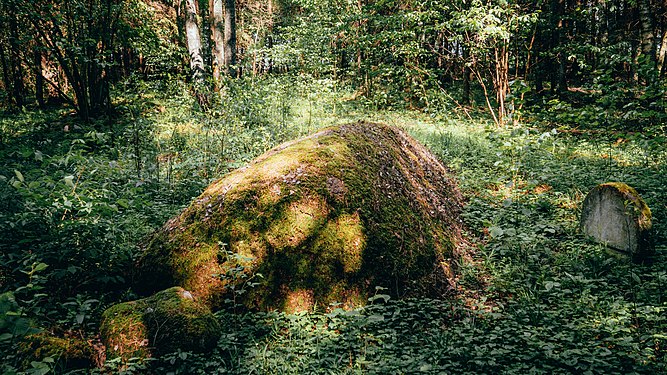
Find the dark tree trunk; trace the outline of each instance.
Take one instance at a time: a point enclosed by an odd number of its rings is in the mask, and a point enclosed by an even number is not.
[[[0,43],[0,62],[2,65],[3,83],[5,91],[11,95],[11,89],[12,83],[10,77],[9,68],[5,51],[3,43]],[[11,104],[12,98],[9,96],[6,104],[9,105]]]
[[[43,63],[43,57],[39,46],[34,48],[34,60],[35,86],[35,92],[37,104],[41,108],[45,106],[44,95],[44,79],[42,71]]]
[[[24,105],[24,99],[23,66],[20,54],[20,47],[19,43],[20,41],[16,17],[9,17],[10,37],[9,36],[10,52],[10,64],[12,76],[12,95],[14,103],[18,108]],[[15,9],[10,8],[10,12],[15,13]]]
[[[236,77],[236,72],[235,67],[237,62],[236,49],[236,4],[235,0],[224,0],[225,9],[224,10],[224,65],[229,76]]]
[[[637,0],[640,28],[640,38],[639,49],[637,55],[636,65],[645,64],[646,69],[639,69],[645,72],[642,74],[642,81],[651,82],[656,78],[655,71],[657,64],[655,45],[654,22],[651,10],[651,5],[650,0]]]

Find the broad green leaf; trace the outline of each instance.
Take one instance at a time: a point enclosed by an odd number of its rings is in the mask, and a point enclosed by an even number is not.
[[[490,234],[492,238],[496,238],[501,237],[504,233],[504,232],[500,227],[496,226],[493,226],[489,228],[489,234]]]
[[[67,186],[74,188],[74,184],[73,182],[74,176],[72,175],[70,175],[65,177],[64,176],[63,180]]]
[[[40,263],[36,265],[34,269],[34,272],[40,272],[44,270],[48,267],[48,265],[44,263]]]
[[[2,333],[4,334],[0,334],[0,342],[5,341],[11,340],[10,339],[14,336],[10,333]]]

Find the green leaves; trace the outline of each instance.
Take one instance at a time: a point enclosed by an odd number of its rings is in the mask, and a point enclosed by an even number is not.
[[[503,236],[504,232],[500,227],[496,226],[493,226],[489,228],[489,234],[490,234],[492,238],[499,238]]]
[[[14,170],[15,175],[19,182],[23,183],[25,181],[23,175],[20,171],[16,170]]]
[[[67,187],[74,188],[74,176],[70,175],[69,176],[65,176],[63,179],[63,181]]]

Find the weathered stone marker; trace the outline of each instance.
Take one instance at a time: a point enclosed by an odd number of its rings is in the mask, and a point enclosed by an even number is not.
[[[597,241],[613,249],[636,255],[642,254],[649,250],[649,231],[651,227],[651,212],[649,208],[639,195],[635,189],[623,183],[611,182],[598,185],[590,191],[583,203],[580,226],[583,232]]]

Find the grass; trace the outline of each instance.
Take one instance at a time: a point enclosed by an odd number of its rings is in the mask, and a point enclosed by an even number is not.
[[[124,236],[101,244],[118,258],[109,258],[105,276],[115,277],[136,253],[136,243],[195,196],[209,181],[246,162],[279,143],[311,132],[320,127],[359,120],[378,121],[402,127],[435,153],[453,172],[467,200],[463,215],[472,256],[456,260],[460,268],[459,298],[452,300],[413,299],[395,302],[379,290],[371,305],[357,310],[306,314],[218,312],[217,317],[226,329],[213,354],[174,353],[142,363],[110,361],[96,372],[209,374],[316,373],[329,374],[480,373],[663,373],[667,371],[667,205],[667,154],[657,132],[619,134],[567,132],[534,126],[530,121],[500,129],[482,116],[468,117],[465,113],[433,109],[427,112],[370,110],[344,98],[349,94],[326,81],[293,80],[247,81],[229,89],[215,114],[203,115],[192,111],[193,103],[178,85],[167,91],[151,87],[129,88],[120,105],[124,122],[115,124],[116,143],[113,147],[103,127],[66,133],[61,131],[68,118],[60,114],[42,114],[44,121],[18,116],[26,125],[11,125],[16,116],[2,122],[5,166],[0,173],[10,185],[19,179],[12,170],[20,168],[26,182],[15,191],[3,188],[3,195],[19,194],[23,206],[7,208],[3,223],[46,210],[57,219],[42,225],[75,225],[71,236],[85,228],[94,234],[113,229]],[[636,188],[653,211],[655,254],[647,263],[634,263],[584,239],[578,231],[578,216],[584,196],[596,183],[622,181]],[[54,118],[61,123],[40,139],[30,139],[31,124],[42,123],[42,130]],[[76,323],[66,308],[49,318],[71,328]],[[111,293],[96,309],[121,299],[132,298],[132,294]],[[74,327],[90,334],[96,329],[95,312],[91,310],[88,327]],[[24,260],[4,257],[3,264],[19,268]],[[68,237],[80,253],[95,244],[78,244]],[[101,285],[106,289],[126,285],[120,280]],[[35,156],[36,145],[49,163],[40,163]],[[28,187],[33,180],[51,188],[43,190]],[[5,249],[18,254],[21,247],[4,242]],[[65,179],[71,175],[79,184],[75,192]],[[84,203],[106,201],[106,206],[95,203],[86,215]],[[59,264],[46,256],[44,260],[54,270]],[[102,208],[115,205],[111,219]],[[5,357],[7,363],[20,367],[13,356]],[[30,228],[21,227],[20,235],[31,235]],[[62,197],[77,204],[67,209]],[[13,280],[3,284],[3,291],[15,284]],[[26,169],[21,162],[30,159],[32,167]],[[80,153],[75,139],[83,139]],[[104,134],[96,141],[93,130]],[[32,311],[24,301],[24,314]],[[49,281],[60,280],[51,272]],[[92,266],[82,271],[101,270]],[[86,172],[97,167],[96,175]]]

